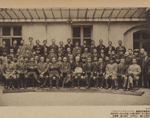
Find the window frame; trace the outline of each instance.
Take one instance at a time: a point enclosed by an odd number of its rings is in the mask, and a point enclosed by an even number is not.
[[[83,40],[85,39],[89,39],[93,40],[93,25],[72,25],[72,45],[73,43],[73,39],[80,39],[80,44],[83,45]],[[80,37],[73,37],[73,28],[76,27],[80,27]],[[84,28],[87,27],[91,27],[91,37],[84,37]]]
[[[7,39],[10,40],[10,46],[12,46],[12,42],[13,44],[12,39],[15,38],[21,38],[21,40],[23,36],[22,35],[23,31],[22,33],[22,25],[16,25],[12,26],[8,25],[3,25],[5,26],[1,26],[0,29],[0,35],[1,33],[0,42],[0,47],[2,44],[3,39]],[[14,27],[21,27],[21,36],[15,36],[13,35],[13,31]],[[10,27],[10,36],[3,36],[3,27]]]

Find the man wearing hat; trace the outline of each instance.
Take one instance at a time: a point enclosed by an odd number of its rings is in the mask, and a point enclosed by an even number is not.
[[[10,89],[10,88],[14,89],[14,79],[16,79],[16,73],[15,75],[16,68],[13,62],[12,61],[12,57],[11,56],[7,56],[7,62],[4,63],[3,68],[3,75],[5,78],[6,89]]]
[[[118,42],[119,45],[116,49],[116,54],[119,54],[119,51],[120,49],[123,50],[123,55],[126,51],[126,49],[123,45],[122,47],[122,41],[120,39]]]
[[[13,44],[14,45],[10,46],[11,47],[9,48],[14,50],[14,54],[16,54],[19,47],[17,45],[17,40],[15,40],[14,39]]]
[[[117,76],[117,65],[114,61],[114,58],[110,58],[110,62],[111,63],[107,64],[106,69],[106,73],[105,80],[106,84],[106,88],[107,90],[109,86],[108,83],[108,79],[112,80],[111,81],[111,89],[115,89],[114,88],[117,90],[118,89]]]
[[[50,60],[51,62],[52,60],[53,56],[57,61],[57,57],[58,59],[56,52],[55,54],[53,47],[50,51],[50,52],[48,56],[48,57]]]

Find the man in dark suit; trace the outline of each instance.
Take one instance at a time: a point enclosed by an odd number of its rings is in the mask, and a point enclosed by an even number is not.
[[[122,45],[122,41],[120,39],[118,42],[119,45],[116,49],[116,54],[119,54],[119,50],[122,49],[124,54],[126,52],[126,48],[123,46]]]
[[[89,47],[87,45],[86,39],[85,41],[84,39],[83,44],[81,47],[81,54],[85,53],[84,52],[84,49],[87,48],[88,48],[88,52],[89,52]]]
[[[38,40],[36,40],[36,44],[37,45],[33,46],[33,50],[35,51],[37,55],[41,55],[42,51],[42,46],[40,45],[40,41]]]
[[[71,43],[71,39],[69,37],[67,40],[67,44],[65,46],[65,52],[67,52],[67,48],[70,48],[72,53],[73,49],[73,45]]]
[[[149,62],[150,64],[150,58],[148,56],[147,52],[144,52],[145,57],[144,60],[144,66],[143,71],[144,69],[143,73],[144,83],[144,87],[148,87],[149,86],[148,83],[148,77],[147,79],[148,75],[147,77]]]
[[[53,49],[55,54],[59,53],[58,52],[58,47],[55,43],[55,39],[52,39],[52,45],[49,46],[49,50]]]
[[[95,50],[96,49],[97,51],[97,47],[95,45],[95,41],[93,40],[91,40],[90,52],[92,55],[94,49]]]
[[[10,46],[11,47],[9,48],[14,50],[14,54],[16,54],[19,47],[17,45],[17,40],[15,40],[14,39],[13,44],[14,45]]]
[[[115,47],[113,46],[112,45],[112,41],[109,41],[108,44],[109,45],[105,50],[105,54],[108,55],[108,51],[112,51],[110,52],[115,51]]]
[[[99,45],[97,46],[97,50],[100,55],[100,53],[101,49],[105,50],[105,45],[103,45],[103,40],[101,38],[99,41]]]
[[[42,53],[44,53],[44,49],[47,48],[48,49],[47,42],[47,40],[43,40],[42,51]],[[49,50],[46,51],[50,52],[49,51]]]

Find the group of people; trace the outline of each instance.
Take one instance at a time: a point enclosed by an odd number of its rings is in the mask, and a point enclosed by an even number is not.
[[[40,41],[36,39],[36,45],[33,45],[33,38],[29,36],[29,44],[25,44],[25,42],[22,38],[21,45],[18,46],[16,40],[13,41],[13,45],[9,47],[6,47],[6,43],[4,40],[0,49],[0,68],[2,81],[4,85],[5,89],[16,88],[20,89],[21,87],[26,88],[30,86],[35,88],[36,87],[47,87],[52,88],[53,86],[60,87],[71,87],[73,88],[77,86],[79,88],[82,86],[88,88],[92,87],[109,89],[108,88],[117,90],[118,89],[129,90],[136,89],[136,91],[140,87],[145,87],[150,88],[150,78],[149,80],[150,72],[150,60],[147,53],[144,49],[130,49],[126,50],[126,49],[122,44],[121,40],[118,41],[118,47],[112,46],[112,42],[108,40],[108,47],[105,46],[102,39],[99,40],[99,45],[95,47],[95,42],[93,39],[89,47],[84,39],[82,47],[78,45],[80,44],[77,41],[74,46],[70,38],[67,39],[67,43],[65,46],[61,40],[58,47],[55,43],[55,39],[52,39],[52,44],[49,46],[47,46],[47,40],[43,40],[43,45],[40,45]]]

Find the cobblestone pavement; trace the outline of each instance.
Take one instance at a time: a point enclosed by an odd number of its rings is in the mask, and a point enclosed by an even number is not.
[[[93,105],[99,106],[104,105],[150,105],[150,90],[148,89],[141,89],[138,91],[142,91],[146,92],[141,96],[125,95],[118,94],[102,93],[91,93],[85,92],[80,93],[62,92],[35,92],[17,93],[11,93],[3,94],[2,91],[3,89],[1,85],[0,87],[0,106],[80,106],[84,105],[88,106]]]

